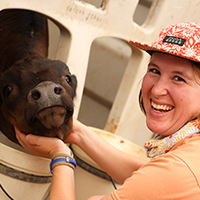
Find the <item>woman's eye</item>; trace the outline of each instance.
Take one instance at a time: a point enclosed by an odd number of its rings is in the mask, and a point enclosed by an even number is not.
[[[182,78],[178,76],[176,76],[175,75],[174,80],[180,82],[184,82],[186,81]]]
[[[70,75],[66,75],[65,79],[67,83],[70,83],[71,82],[71,78]]]
[[[149,71],[155,74],[160,74],[160,71],[154,68],[150,69]]]
[[[8,85],[7,85],[3,87],[3,91],[2,91],[4,96],[8,97],[12,90],[12,87]]]

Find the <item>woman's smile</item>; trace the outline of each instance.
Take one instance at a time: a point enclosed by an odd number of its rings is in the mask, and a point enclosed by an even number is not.
[[[174,107],[166,104],[158,104],[154,102],[151,100],[151,106],[154,112],[159,113],[165,113],[171,111],[173,108]]]

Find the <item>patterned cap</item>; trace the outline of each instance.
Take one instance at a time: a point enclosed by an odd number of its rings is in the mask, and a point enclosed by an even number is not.
[[[154,42],[150,45],[134,41],[129,41],[132,45],[138,48],[146,51],[149,53],[152,51],[157,51],[166,53],[182,57],[191,60],[198,62],[200,62],[200,24],[188,22],[184,22],[186,23],[183,23],[171,25],[165,28],[160,32],[159,39],[158,41]]]

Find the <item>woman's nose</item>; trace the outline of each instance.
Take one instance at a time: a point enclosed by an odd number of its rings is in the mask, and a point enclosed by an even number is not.
[[[156,81],[158,82],[155,82],[152,88],[152,94],[156,97],[163,96],[168,94],[168,84],[167,80],[164,80],[160,78],[160,79]]]

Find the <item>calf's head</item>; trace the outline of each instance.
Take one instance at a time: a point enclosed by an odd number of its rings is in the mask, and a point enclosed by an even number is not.
[[[1,95],[0,98],[1,109],[0,118],[0,129],[9,139],[18,144],[13,127],[15,126],[23,132],[27,134],[31,133],[37,135],[55,137],[65,140],[70,133],[72,126],[72,118],[74,106],[73,105],[73,100],[75,93],[77,82],[76,77],[70,74],[69,69],[62,61],[55,61],[45,58],[30,58],[18,61],[10,68],[3,73],[1,77],[0,86]]]

